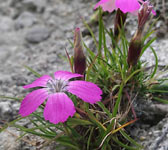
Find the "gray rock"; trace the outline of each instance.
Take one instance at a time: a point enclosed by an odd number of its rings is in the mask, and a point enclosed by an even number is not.
[[[4,32],[9,31],[13,29],[13,20],[8,17],[1,17],[0,22],[0,32]]]
[[[12,75],[11,79],[12,77],[12,80],[16,86],[24,86],[27,81],[27,80],[23,75],[17,76],[19,75],[15,76],[17,75]]]
[[[157,125],[150,127],[142,128],[142,126],[139,128],[132,128],[131,130],[131,134],[134,134],[134,139],[136,139],[138,143],[144,146],[144,150],[168,150],[168,118],[164,118],[164,119],[157,124]],[[142,141],[142,137],[144,137],[143,139]]]
[[[30,29],[26,35],[25,39],[29,42],[32,43],[38,43],[43,41],[49,38],[49,37],[51,33],[48,28],[40,26],[34,26],[34,27]]]
[[[30,27],[31,26],[37,22],[37,20],[35,16],[36,15],[31,14],[33,13],[28,12],[24,12],[16,19],[15,24],[15,28],[18,29],[26,27]]]
[[[10,101],[0,101],[0,116],[1,120],[0,118],[0,123],[3,123],[3,121],[11,121],[13,118],[11,105]]]
[[[46,4],[46,0],[23,0],[22,4],[23,4],[24,9],[29,10],[33,12],[35,11],[36,12],[43,12],[45,8]]]
[[[18,135],[18,131],[17,131],[12,128],[9,128],[5,131],[0,133],[0,150],[19,150],[20,145],[20,141],[18,140],[16,141]]]
[[[152,44],[152,46],[156,52],[158,59],[159,63],[158,61],[159,65],[163,66],[161,65],[166,65],[164,66],[168,65],[167,52],[168,54],[168,42],[166,41],[168,41],[165,37],[165,39],[159,40],[154,41]],[[146,61],[148,62],[148,66],[151,66],[155,64],[155,58],[153,53],[152,53],[150,48],[148,48],[144,53],[141,58],[142,61]]]
[[[20,3],[23,1],[21,0],[9,0],[9,4],[11,7],[15,7]]]

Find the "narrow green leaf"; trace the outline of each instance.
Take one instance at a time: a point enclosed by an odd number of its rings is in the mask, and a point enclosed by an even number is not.
[[[34,70],[32,68],[25,65],[23,66],[27,69],[37,77],[41,77],[41,75]]]
[[[147,49],[156,39],[156,37],[155,37],[151,39],[143,48],[141,52],[140,56],[140,58],[143,54]]]
[[[153,78],[156,73],[158,66],[158,59],[157,55],[155,51],[152,47],[150,47],[154,55],[155,59],[155,66],[153,71],[150,77],[151,78]]]
[[[154,93],[168,93],[168,90],[159,90],[155,89],[152,89],[148,90],[149,92]]]
[[[86,27],[89,31],[92,37],[97,48],[98,50],[99,47],[95,36],[92,30],[84,19],[82,19],[83,22]]]
[[[142,150],[139,148],[134,148],[125,144],[117,139],[118,138],[112,137],[113,140],[122,147],[128,150]]]
[[[103,26],[102,23],[102,16],[101,7],[99,7],[99,42],[98,55],[101,56],[102,40]]]
[[[18,118],[8,123],[7,123],[3,126],[2,127],[1,129],[0,127],[0,133],[10,126],[14,125],[15,123],[23,119],[26,119],[21,117],[19,118]]]
[[[23,126],[18,125],[14,124],[13,126],[21,130],[22,131],[33,134],[34,135],[35,135],[48,138],[53,138],[57,135],[49,134],[44,134],[38,132],[40,131],[33,131],[39,128],[35,127],[37,128],[31,128],[31,129],[23,127]]]
[[[125,84],[137,73],[143,70],[142,68],[140,69],[138,69],[136,70],[127,77],[124,82],[125,82]]]
[[[157,97],[153,97],[153,100],[155,100],[165,104],[168,104],[168,100]]]
[[[125,138],[126,139],[131,143],[136,146],[143,149],[143,146],[139,144],[134,140],[125,132],[122,130],[119,131]]]
[[[116,117],[118,110],[119,106],[122,96],[122,92],[124,87],[124,83],[123,82],[120,86],[119,92],[118,93],[118,97],[116,102],[114,108],[112,115],[114,117]],[[112,122],[113,122],[113,121],[112,120]],[[111,130],[111,129],[110,128],[110,130]]]
[[[73,43],[69,38],[68,41],[72,47],[73,48],[74,48],[74,44]]]
[[[19,100],[19,101],[23,99],[24,98],[19,97],[21,98],[17,97],[12,97],[0,95],[0,98],[13,100]]]
[[[97,126],[99,127],[100,131],[104,132],[105,130],[106,132],[106,128],[103,126],[104,125],[100,123],[88,109],[87,114],[88,112],[88,116],[93,123]]]
[[[71,143],[72,142],[66,142],[58,141],[60,144],[65,146],[69,148],[67,149],[72,148],[74,150],[80,150],[80,148],[79,148]]]
[[[80,119],[76,118],[69,118],[67,122],[67,123],[69,126],[73,125],[71,126],[76,125],[82,125],[87,126],[88,125],[92,125],[92,122],[91,122],[87,120]]]
[[[93,132],[94,128],[92,127],[90,131],[89,137],[87,143],[87,150],[89,150],[91,139],[92,135],[93,137]]]
[[[99,106],[103,111],[103,112],[107,112],[106,113],[109,117],[109,119],[112,118],[112,115],[109,111],[104,105],[102,102],[97,102],[97,103]]]

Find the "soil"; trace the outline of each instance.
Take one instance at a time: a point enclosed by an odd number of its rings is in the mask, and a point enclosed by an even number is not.
[[[83,32],[84,40],[89,47],[94,50],[93,42],[90,36],[86,30],[82,22],[82,18],[88,21],[93,13],[94,12],[93,8],[96,1],[82,0],[72,0],[74,1],[66,0],[5,0],[0,2],[0,82],[0,95],[15,97],[23,97],[27,92],[21,87],[24,85],[34,80],[36,77],[23,66],[26,65],[32,68],[41,74],[52,74],[58,70],[70,70],[68,62],[66,58],[65,49],[72,55],[73,50],[68,40],[69,39],[73,42],[73,32],[76,27],[80,27]],[[145,150],[168,150],[168,105],[156,103],[150,100],[139,100],[140,102],[137,107],[137,113],[141,119],[132,128],[131,135],[143,145]],[[168,51],[168,1],[163,6],[160,0],[158,0],[155,7],[157,14],[161,16],[155,25],[157,40],[152,45],[156,51],[159,61],[159,66],[165,67],[164,66],[168,65],[168,61],[167,57]],[[20,132],[13,128],[9,127],[5,132],[0,133],[0,150],[33,150],[37,148],[37,146],[25,140],[16,140],[20,133]],[[17,117],[20,104],[20,102],[4,99],[6,98],[0,98],[0,125],[2,125],[6,122],[11,121]],[[127,26],[128,39],[133,35],[136,29],[137,21],[136,16],[128,15],[126,26]],[[149,67],[153,65],[155,60],[151,50],[147,50],[141,60],[147,61]],[[105,16],[105,21],[108,27],[113,27],[114,14]],[[55,149],[55,143],[46,148],[50,150]],[[93,25],[94,30],[97,35],[97,27]],[[40,139],[31,139],[37,141]]]

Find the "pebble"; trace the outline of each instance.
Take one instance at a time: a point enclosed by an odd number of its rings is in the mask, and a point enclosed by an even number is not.
[[[13,118],[11,105],[10,100],[8,101],[0,101],[0,123],[3,123],[5,121],[11,121]]]
[[[154,133],[150,132],[149,131],[148,135],[152,135]]]
[[[23,0],[22,4],[23,4],[24,9],[29,10],[33,12],[39,12],[40,13],[44,11],[46,4],[46,0]]]
[[[140,141],[142,141],[146,140],[146,137],[144,136],[140,136]]]
[[[19,140],[16,141],[18,135],[18,131],[15,130],[11,128],[8,128],[8,129],[0,133],[0,150],[19,150],[21,144]]]
[[[13,26],[13,20],[8,17],[1,17],[0,15],[1,20],[0,18],[0,32],[6,32],[12,30]]]
[[[32,14],[32,13],[25,11],[27,12],[24,12],[17,18],[15,22],[15,26],[16,30],[26,27],[30,27],[31,26],[37,22],[37,20],[35,16],[35,15]]]
[[[48,28],[41,26],[37,26],[39,25],[32,27],[28,32],[26,35],[25,39],[29,42],[32,43],[38,43],[43,41],[49,38],[49,37],[51,33]]]
[[[20,75],[21,76],[16,75],[12,75],[11,79],[12,77],[12,80],[16,86],[24,86],[26,84],[27,80],[24,76]]]

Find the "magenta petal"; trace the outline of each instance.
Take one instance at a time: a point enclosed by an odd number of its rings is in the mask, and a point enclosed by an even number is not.
[[[119,9],[125,13],[130,12],[132,12],[130,13],[137,11],[135,10],[139,10],[140,9],[140,5],[138,1],[139,0],[116,0],[116,4],[115,2],[117,8],[121,8]]]
[[[57,73],[56,71],[54,75],[56,80],[57,79],[60,80],[58,79],[64,80],[68,80],[72,78],[79,77],[83,77],[83,75],[78,74],[66,71],[57,71]]]
[[[57,93],[50,95],[46,104],[44,111],[44,116],[45,120],[48,120],[52,123],[56,124],[60,122],[65,122],[68,118],[70,116],[72,117],[73,116],[75,112],[75,108],[73,103],[69,97],[64,93]]]
[[[52,79],[50,76],[46,75],[43,76],[34,81],[33,83],[23,86],[23,88],[28,89],[26,88],[40,87],[45,87],[47,83],[48,80]]]
[[[23,100],[21,104],[20,111],[19,109],[19,114],[23,117],[27,116],[36,110],[39,106],[40,105],[43,103],[48,96],[48,94],[45,89],[39,89],[37,90],[36,90],[28,94]]]
[[[111,12],[116,9],[115,0],[103,0],[99,1],[95,6],[94,9],[99,8],[97,7],[101,6],[104,12],[105,11]]]
[[[155,10],[152,10],[153,15],[157,15],[156,14]]]
[[[90,82],[82,81],[73,81],[69,82],[69,83],[67,87],[67,91],[77,96],[86,102],[93,104],[94,103],[101,100],[101,96],[102,92],[100,88],[95,84]]]
[[[101,0],[95,5],[94,9],[95,9],[102,5],[103,4],[108,2],[110,0]]]

